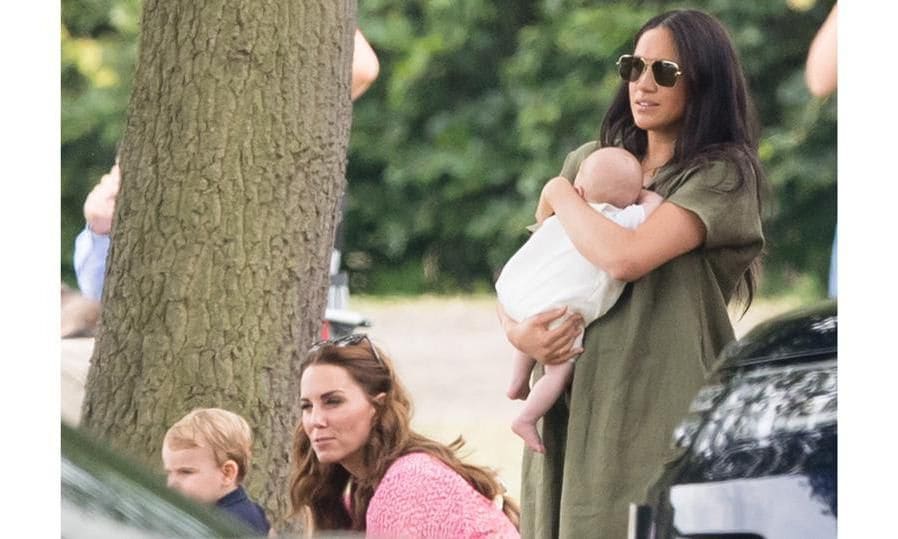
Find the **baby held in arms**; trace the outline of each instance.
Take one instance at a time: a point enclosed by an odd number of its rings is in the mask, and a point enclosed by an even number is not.
[[[506,263],[496,283],[497,294],[500,306],[510,318],[518,322],[537,314],[565,306],[567,315],[579,312],[586,326],[606,313],[618,299],[626,284],[611,277],[584,257],[573,244],[556,215],[544,220],[525,243]],[[660,195],[643,189],[643,171],[637,158],[622,148],[606,147],[595,151],[583,160],[574,181],[575,189],[593,209],[623,227],[636,229],[663,200]],[[529,390],[529,379],[535,360],[516,349],[513,355],[513,373],[508,395],[511,399],[526,399],[524,407],[511,426],[532,451],[543,453],[544,449],[537,428],[537,422],[550,408],[568,386],[573,375],[574,361],[545,366],[545,374]],[[571,350],[582,347],[583,331],[571,344]],[[563,316],[552,323],[550,330],[562,322]]]

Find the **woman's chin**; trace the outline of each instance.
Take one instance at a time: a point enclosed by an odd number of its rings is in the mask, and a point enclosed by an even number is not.
[[[319,452],[317,451],[315,452],[318,462],[324,464],[333,464],[338,462],[339,458],[333,452],[329,451],[323,451]]]
[[[644,130],[650,130],[655,126],[653,121],[649,118],[641,117],[643,115],[634,115],[634,123],[637,128]]]

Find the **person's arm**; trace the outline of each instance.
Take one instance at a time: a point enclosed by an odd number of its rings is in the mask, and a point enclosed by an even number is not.
[[[88,195],[85,201],[83,208],[86,223],[93,232],[100,235],[106,235],[110,233],[114,214],[116,198],[120,187],[120,170],[118,164],[114,164],[108,173],[103,175],[101,179]]]
[[[810,92],[816,97],[824,97],[832,93],[837,88],[837,5],[836,3],[815,36],[811,44],[806,62],[805,79]]]
[[[109,240],[116,199],[120,185],[120,171],[117,163],[101,179],[88,195],[83,208],[86,224],[86,228],[76,237],[73,263],[79,288],[85,296],[97,300],[101,299],[109,245]]]
[[[587,259],[607,272],[615,279],[633,282],[668,261],[701,245],[705,238],[705,228],[698,216],[672,203],[662,203],[642,225],[632,231],[622,227],[595,211],[579,197],[568,180],[562,177],[556,177],[549,181],[543,189],[541,196],[556,214],[575,247]]]
[[[354,101],[364,93],[371,85],[378,76],[379,72],[379,61],[373,49],[360,31],[356,29],[354,37],[354,47],[352,65],[351,94],[351,100]]]

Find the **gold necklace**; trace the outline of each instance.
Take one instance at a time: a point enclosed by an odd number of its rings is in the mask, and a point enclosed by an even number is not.
[[[654,178],[657,173],[659,169],[666,165],[673,157],[673,152],[669,157],[659,164],[653,167],[647,166],[647,164],[644,160],[639,163],[643,166],[644,175],[646,175],[650,178]],[[645,153],[644,159],[648,159],[648,152]],[[676,143],[676,139],[673,142],[674,146]]]

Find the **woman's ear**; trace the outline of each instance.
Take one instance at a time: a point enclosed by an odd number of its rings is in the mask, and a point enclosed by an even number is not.
[[[386,398],[386,394],[387,393],[383,392],[373,397],[372,401],[378,405],[383,405],[384,402]]]
[[[238,464],[232,459],[227,459],[221,466],[221,470],[225,480],[229,484],[236,484],[239,468]]]

